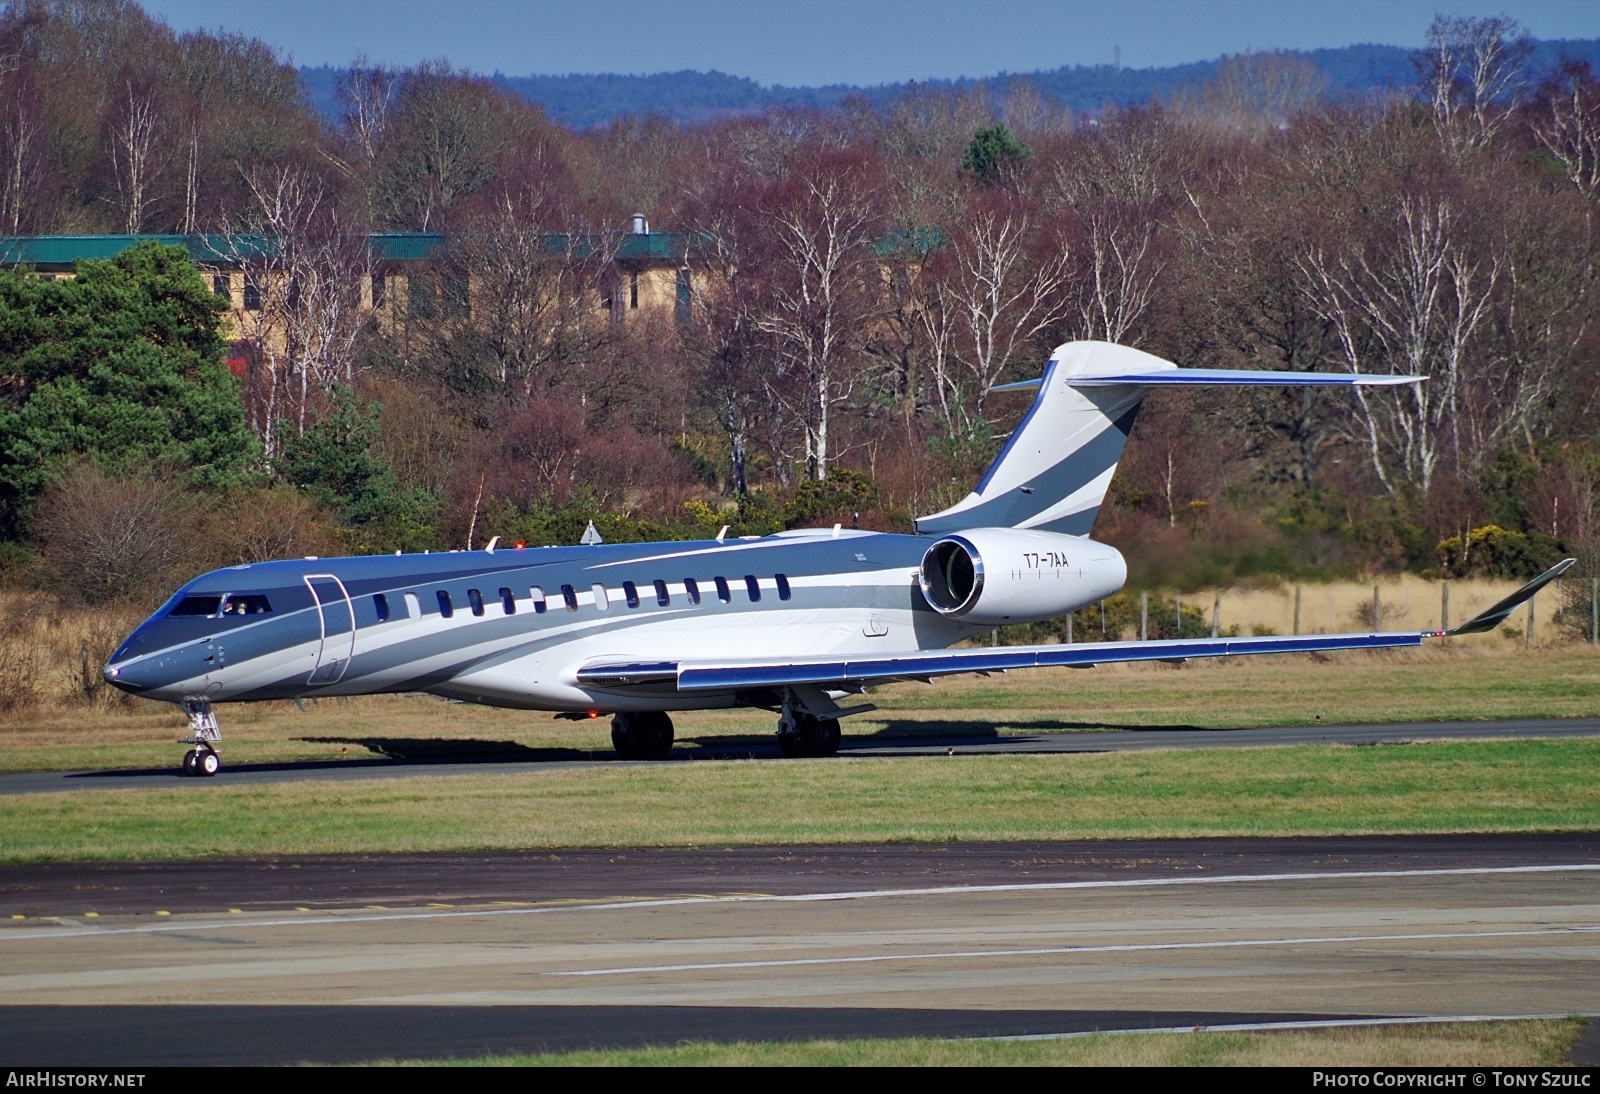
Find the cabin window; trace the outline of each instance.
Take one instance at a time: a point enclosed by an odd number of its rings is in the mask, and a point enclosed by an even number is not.
[[[473,587],[468,590],[468,597],[472,613],[475,616],[482,617],[485,613],[485,608],[483,598],[481,592]]]
[[[444,618],[451,618],[453,615],[453,607],[450,596],[447,591],[439,590],[436,594],[439,610],[439,614]]]
[[[222,610],[222,615],[252,615],[269,614],[273,611],[267,596],[260,594],[236,594],[228,595]]]
[[[723,603],[731,603],[731,592],[728,583],[725,578],[721,576],[716,576],[714,580],[718,600]]]
[[[516,610],[515,598],[511,589],[507,587],[501,587],[498,591],[500,596],[504,615],[510,616],[515,614]]]
[[[657,579],[653,582],[657,603],[661,606],[670,606],[670,593],[667,584],[662,580]]]
[[[637,608],[640,604],[640,599],[636,584],[630,581],[623,581],[622,587],[626,603],[629,608]]]
[[[380,593],[373,596],[373,603],[376,616],[378,623],[387,622],[390,618],[390,610],[387,598],[385,594]]]
[[[419,597],[415,593],[407,592],[404,596],[408,618],[414,620],[420,619],[422,614]]]
[[[791,599],[791,590],[789,582],[786,576],[781,573],[775,574],[775,582],[777,587],[779,599],[785,601]]]
[[[218,614],[223,598],[219,595],[206,596],[198,595],[189,595],[182,598],[169,613],[170,616],[214,617]]]
[[[753,575],[746,575],[744,579],[748,597],[751,602],[758,602],[761,598],[760,588],[758,579]]]
[[[578,609],[578,604],[577,595],[574,587],[568,584],[562,584],[561,589],[565,609],[570,612],[576,612]]]
[[[608,592],[606,586],[602,583],[597,582],[592,585],[593,602],[596,609],[601,611],[608,610],[609,606]]]
[[[694,578],[687,578],[684,583],[687,596],[691,605],[699,605],[701,600],[698,583]]]
[[[531,601],[535,614],[543,614],[547,607],[543,590],[541,586],[531,586],[530,591]]]

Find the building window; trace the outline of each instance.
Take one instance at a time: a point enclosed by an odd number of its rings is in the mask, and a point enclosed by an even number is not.
[[[511,589],[507,587],[502,587],[498,590],[500,596],[504,615],[510,616],[515,614],[516,608],[514,595]]]
[[[622,586],[626,603],[629,608],[637,608],[640,604],[640,599],[636,584],[630,581],[623,581]]]
[[[262,308],[262,301],[260,287],[256,280],[252,277],[247,277],[244,284],[243,295],[243,307],[246,312],[260,312]]]
[[[470,300],[468,279],[464,276],[452,274],[442,277],[439,283],[441,315],[446,318],[466,319],[470,317]]]
[[[761,598],[760,588],[758,579],[753,575],[746,575],[744,579],[747,591],[748,597],[751,602],[758,602]]]
[[[690,272],[686,267],[677,271],[675,295],[675,322],[681,325],[689,323],[691,318],[692,292],[692,285]]]
[[[407,289],[408,313],[410,317],[421,320],[430,320],[435,318],[437,313],[436,302],[436,285],[434,277],[427,274],[413,274],[408,278]]]
[[[639,273],[633,272],[630,276],[629,301],[629,309],[637,309],[639,305]]]
[[[775,580],[780,600],[786,601],[790,599],[791,595],[791,590],[789,582],[787,578],[784,574],[780,573],[775,575]]]
[[[225,300],[231,300],[231,288],[230,277],[226,274],[215,274],[211,277],[213,294]]]
[[[447,591],[439,590],[436,595],[440,615],[444,618],[451,618],[453,615],[453,606],[450,596]]]
[[[670,593],[667,584],[662,580],[657,579],[652,583],[656,594],[656,599],[659,606],[670,606]]]
[[[474,588],[468,589],[468,597],[471,607],[472,615],[482,617],[485,613],[485,608],[483,598],[481,592]]]
[[[372,306],[374,310],[380,310],[384,308],[387,300],[387,287],[384,275],[372,275]]]

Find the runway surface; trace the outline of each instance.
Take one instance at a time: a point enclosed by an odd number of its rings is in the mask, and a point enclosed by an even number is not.
[[[219,862],[0,867],[0,920],[0,1058],[19,1065],[330,1061],[710,1040],[903,1035],[984,1036],[1342,1018],[1589,1013],[1600,1010],[1600,834],[927,845],[279,859]]]
[[[1600,736],[1600,718],[1486,720],[1482,721],[1220,729],[1173,727],[1039,733],[996,733],[993,728],[974,721],[969,730],[924,737],[910,736],[844,737],[839,753],[841,759],[990,754],[1049,754],[1184,748],[1261,747],[1306,744],[1370,744],[1430,740],[1479,740]],[[415,741],[419,754],[386,758],[231,765],[224,741],[222,783],[254,784],[315,780],[379,779],[423,775],[458,775],[570,769],[622,762],[609,753],[589,754],[567,749],[533,749],[511,745],[485,759],[480,741],[461,741],[461,752],[451,752],[447,742]],[[178,770],[176,747],[172,766],[142,770],[37,772],[0,775],[0,795],[90,789],[122,789],[214,785],[217,781],[186,778]],[[680,742],[667,762],[780,758],[775,741],[725,743],[711,737],[701,742]],[[385,748],[404,751],[406,740],[385,741]]]

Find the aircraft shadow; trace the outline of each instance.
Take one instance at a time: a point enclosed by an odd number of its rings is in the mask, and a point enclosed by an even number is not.
[[[888,742],[889,741],[956,737],[979,740],[994,740],[1000,737],[1031,733],[1055,734],[1081,732],[1211,732],[1201,727],[1188,724],[1135,725],[1106,722],[1078,722],[1055,719],[995,722],[990,721],[918,720],[890,720],[880,729],[870,734],[849,734],[847,739]]]

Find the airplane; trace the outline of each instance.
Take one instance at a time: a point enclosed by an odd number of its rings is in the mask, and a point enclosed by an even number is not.
[[[1186,369],[1129,346],[1079,340],[1056,348],[1039,378],[994,389],[1035,391],[1033,404],[976,487],[960,503],[915,521],[915,535],[821,528],[705,541],[609,544],[503,549],[493,539],[484,550],[274,561],[216,569],[185,584],[118,647],[103,670],[106,681],[137,696],[180,704],[190,720],[183,771],[213,777],[221,768],[215,704],[387,693],[427,693],[448,699],[583,718],[610,714],[613,746],[623,759],[660,759],[672,748],[674,711],[750,706],[778,714],[777,741],[784,756],[833,756],[840,744],[839,718],[875,708],[851,699],[887,682],[1028,668],[1420,645],[1424,639],[1488,631],[1574,562],[1566,559],[1480,615],[1451,630],[952,648],[999,625],[1043,621],[1095,603],[1121,590],[1128,572],[1120,552],[1089,537],[1144,395],[1155,387],[1197,385],[1392,386],[1417,382],[1420,376]]]

